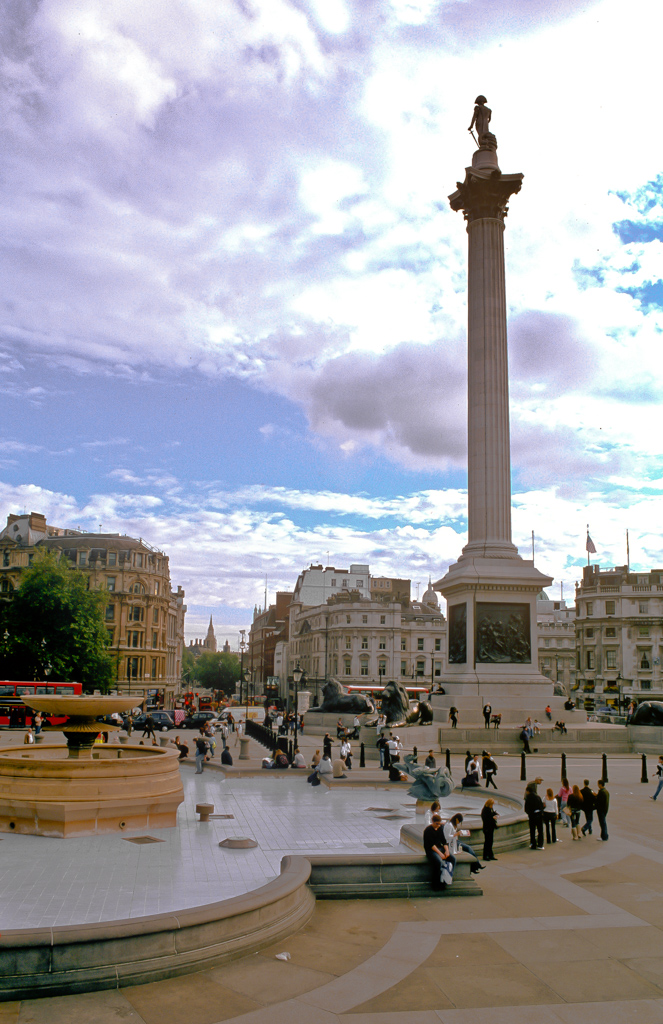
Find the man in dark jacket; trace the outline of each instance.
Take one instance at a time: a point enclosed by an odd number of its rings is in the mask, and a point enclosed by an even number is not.
[[[541,797],[537,794],[535,784],[529,783],[526,788],[524,807],[526,813],[528,817],[530,834],[530,848],[534,850],[541,850],[544,846],[543,817],[544,806]]]
[[[589,780],[584,780],[583,788],[580,790],[583,800],[583,809],[585,818],[585,822],[581,830],[583,835],[592,834],[593,814],[595,806],[595,795],[589,784]]]
[[[610,796],[602,779],[597,782],[598,789],[595,800],[595,807],[601,831],[600,841],[608,841],[608,834],[606,821],[609,805]]]
[[[430,825],[424,829],[423,838],[424,852],[431,866],[431,888],[435,890],[446,889],[446,883],[441,881],[441,872],[444,861],[449,859],[449,850],[444,837],[440,815],[433,813]]]

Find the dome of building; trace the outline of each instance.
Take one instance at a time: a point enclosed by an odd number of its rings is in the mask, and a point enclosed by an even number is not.
[[[431,580],[429,579],[428,587],[422,598],[422,604],[426,605],[439,611],[439,600],[437,594],[433,589]]]

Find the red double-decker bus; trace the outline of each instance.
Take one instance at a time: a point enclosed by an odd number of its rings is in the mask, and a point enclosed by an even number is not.
[[[82,695],[82,684],[77,682],[31,682],[0,680],[0,728],[25,728],[31,725],[33,721],[34,711],[23,703],[21,699],[23,695],[27,697],[37,695],[62,696],[71,696]],[[66,716],[45,716],[45,721],[53,725],[60,725],[66,721]]]

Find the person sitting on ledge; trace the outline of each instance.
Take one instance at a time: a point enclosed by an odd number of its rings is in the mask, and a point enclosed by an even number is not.
[[[299,748],[295,748],[293,760],[291,767],[294,768],[306,768],[306,763],[305,759],[303,755],[299,750]]]
[[[224,747],[221,753],[221,765],[233,766],[233,760],[232,756],[228,747]]]
[[[312,768],[317,768],[320,763],[321,758],[320,755],[320,750],[316,749],[315,753],[312,758],[311,765]]]
[[[330,756],[325,753],[320,761],[317,769],[319,775],[333,774],[333,767]]]
[[[389,781],[393,782],[400,781],[408,781],[408,776],[402,772],[398,755],[396,755],[396,759],[392,759],[389,768]]]
[[[273,767],[276,769],[285,769],[289,767],[290,763],[287,753],[280,749],[276,751],[274,758],[274,763]]]
[[[567,734],[567,729],[564,720],[559,720],[555,722],[554,731],[558,731],[562,734]]]
[[[333,763],[332,767],[333,771],[333,779],[343,779],[347,778],[345,771],[346,766],[345,761],[340,755]]]
[[[572,711],[575,710],[576,704],[569,698],[568,697],[564,704],[564,709],[568,711]]]

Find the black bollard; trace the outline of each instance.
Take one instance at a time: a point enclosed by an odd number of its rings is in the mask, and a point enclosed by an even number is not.
[[[567,778],[567,762],[565,753],[561,753],[561,779]]]
[[[289,740],[288,745],[288,751],[287,749],[288,757],[289,761],[292,762],[294,754],[293,749],[293,742]]]
[[[360,761],[359,765],[361,769],[365,767],[365,746],[364,742],[361,742],[360,747]]]
[[[418,755],[418,749],[415,745],[412,752],[413,758],[413,763],[417,765]]]
[[[446,748],[445,761],[446,766],[447,770],[451,771],[451,753],[449,748]]]
[[[520,777],[521,781],[526,781],[527,776],[526,769],[526,755],[524,751],[521,754],[521,773]]]
[[[609,781],[608,773],[607,756],[604,752],[602,755],[602,781],[607,784]]]
[[[641,783],[648,783],[647,766],[646,754],[644,752],[641,756],[642,760],[642,764]]]

